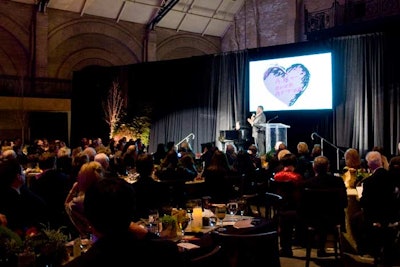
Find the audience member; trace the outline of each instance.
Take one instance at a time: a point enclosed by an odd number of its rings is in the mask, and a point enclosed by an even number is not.
[[[382,247],[386,250],[386,245],[393,242],[395,235],[389,236],[385,234],[388,224],[398,220],[397,216],[395,196],[395,188],[388,171],[384,168],[381,154],[377,151],[371,151],[366,154],[366,160],[371,173],[369,177],[365,179],[362,184],[363,188],[362,195],[360,201],[363,211],[363,224],[358,236],[358,244],[361,250],[365,250],[374,257],[380,254]]]
[[[66,174],[58,170],[56,166],[56,154],[49,152],[44,152],[39,157],[39,168],[43,171],[30,179],[30,189],[42,198],[46,203],[49,209],[50,222],[50,226],[54,228],[58,228],[69,224],[69,219],[65,211],[64,202],[73,183],[71,181],[69,175]]]
[[[345,208],[347,207],[348,203],[345,184],[342,178],[335,176],[330,173],[330,166],[329,159],[325,156],[317,156],[313,162],[313,167],[315,176],[307,180],[303,184],[304,188],[331,189],[343,189],[342,193],[338,193],[337,199],[332,199],[333,203],[323,203],[323,207],[335,207],[335,210],[331,210],[329,214],[324,213],[327,217],[323,217],[317,211],[313,211],[312,220],[316,222],[315,228],[318,238],[317,246],[318,250],[317,252],[318,256],[326,256],[325,246],[327,240],[327,236],[332,229],[328,229],[327,227],[332,224],[333,220],[338,219],[337,223],[339,223],[342,227],[341,231],[345,231]],[[307,208],[300,204],[300,210]]]
[[[177,171],[179,159],[178,157],[178,153],[173,149],[172,149],[167,152],[167,153],[165,157],[159,166],[155,171],[155,173],[156,177],[162,181],[172,180],[176,180],[181,178],[182,177],[178,177],[178,175]]]
[[[58,170],[68,175],[71,175],[72,169],[72,164],[71,149],[64,145],[60,147],[57,152],[57,159],[56,166]],[[63,142],[60,142],[60,144],[63,144]]]
[[[321,146],[320,144],[314,144],[310,155],[313,161],[317,156],[318,156],[322,155],[322,151]]]
[[[1,155],[1,159],[17,159],[17,155],[15,151],[12,149],[7,149],[3,151],[2,151]]]
[[[256,193],[258,188],[255,186],[258,181],[258,172],[261,169],[257,169],[252,159],[251,155],[244,150],[240,150],[237,154],[236,160],[234,162],[232,168],[233,172],[241,178],[241,186],[240,191],[241,189],[242,194],[252,194]]]
[[[314,175],[312,164],[312,162],[313,158],[311,158],[309,150],[307,143],[303,142],[299,142],[297,145],[297,164],[295,170],[302,175],[303,178],[306,179],[313,177]]]
[[[76,148],[78,149],[74,149],[72,156],[71,169],[70,178],[74,181],[78,180],[77,179],[78,174],[83,164],[88,163],[89,161],[89,156],[85,153],[82,152],[84,151],[80,151],[80,148]],[[76,154],[74,153],[75,151],[76,153]]]
[[[163,160],[166,155],[166,151],[165,144],[163,143],[159,143],[157,146],[156,152],[153,153],[153,158],[155,166],[156,165],[160,165],[162,160]]]
[[[95,161],[99,162],[103,168],[104,172],[104,177],[108,178],[111,177],[118,177],[118,175],[116,171],[110,166],[110,161],[109,157],[106,153],[102,152],[95,154],[94,161]]]
[[[17,158],[20,164],[25,168],[27,167],[28,159],[26,155],[23,151],[24,146],[23,142],[21,138],[15,138],[14,143],[12,148],[15,152],[17,156]]]
[[[227,157],[228,161],[232,167],[237,157],[238,152],[237,152],[236,148],[233,144],[229,143],[227,145],[226,143],[226,148],[225,153]]]
[[[225,153],[217,149],[212,155],[210,163],[207,168],[205,168],[202,175],[204,178],[206,186],[207,195],[211,196],[213,202],[218,203],[227,203],[230,197],[231,189],[228,182],[229,177],[234,173],[228,162],[227,158]]]
[[[136,144],[133,143],[126,147],[126,151],[122,153],[122,163],[123,171],[128,171],[135,168],[136,160],[138,155],[137,148]]]
[[[282,169],[276,173],[275,172],[274,179],[275,181],[282,182],[287,182],[289,181],[297,183],[303,181],[304,177],[299,173],[294,171],[298,163],[298,160],[295,154],[290,153],[285,155],[280,159],[280,163],[282,167]]]
[[[185,140],[186,141],[184,141],[179,145],[178,149],[178,153],[182,154],[180,155],[182,156],[186,154],[188,154],[194,158],[195,158],[195,155],[191,146],[189,142]]]
[[[293,256],[292,246],[293,244],[293,234],[295,228],[296,230],[297,239],[300,239],[300,231],[302,231],[298,218],[297,212],[298,206],[300,188],[299,184],[304,180],[300,173],[295,172],[295,167],[297,164],[297,159],[296,155],[290,153],[282,157],[281,162],[283,169],[275,174],[273,184],[275,185],[274,192],[284,196],[284,205],[282,205],[279,218],[280,236],[280,255],[289,257]],[[291,183],[290,185],[285,183]]]
[[[250,145],[247,151],[248,155],[249,153],[250,158],[253,163],[253,164],[256,169],[260,169],[262,167],[261,164],[261,159],[258,152],[258,148],[254,145]]]
[[[362,182],[363,179],[369,175],[366,170],[365,171],[362,167],[361,158],[357,150],[353,148],[350,148],[345,151],[344,156],[345,163],[344,172],[342,175],[346,188],[356,188],[357,184]]]
[[[31,227],[35,227],[40,228],[42,224],[47,225],[49,221],[48,210],[45,201],[27,187],[25,181],[25,175],[21,165],[17,159],[0,160],[0,214],[6,215],[7,224],[8,228],[20,233],[24,233],[25,230]]]
[[[129,230],[130,225],[135,213],[135,196],[134,191],[124,179],[113,178],[109,178],[98,181],[91,187],[87,190],[84,202],[85,213],[92,227],[95,234],[98,238],[96,242],[91,246],[87,252],[67,263],[65,267],[106,266],[132,266],[139,265],[144,263],[148,266],[158,266],[165,265],[166,261],[178,267],[184,266],[182,257],[180,254],[176,245],[173,241],[160,239],[138,239],[136,235]]]
[[[93,161],[95,156],[97,153],[95,149],[93,147],[89,146],[87,147],[83,150],[84,155],[85,154],[88,155],[89,159],[89,161]]]
[[[135,189],[136,195],[137,208],[136,214],[135,221],[139,221],[141,219],[147,219],[149,215],[151,210],[157,210],[161,213],[162,207],[169,204],[169,200],[167,188],[159,181],[153,176],[154,166],[152,155],[144,153],[138,156],[136,164],[136,170],[139,176],[136,182],[132,184],[133,188]]]
[[[372,151],[377,151],[381,154],[382,162],[382,167],[387,170],[389,169],[389,163],[387,158],[384,154],[384,150],[383,147],[378,146],[374,146],[372,149]]]
[[[104,172],[102,167],[100,163],[95,161],[90,161],[83,164],[78,174],[77,178],[77,182],[74,183],[68,195],[65,200],[65,209],[71,221],[76,228],[76,229],[82,237],[87,237],[91,234],[91,230],[89,224],[85,215],[84,210],[83,204],[85,196],[86,190],[97,181],[104,178]]]
[[[178,160],[178,169],[177,167],[178,173],[178,177],[182,177],[183,180],[188,181],[193,181],[198,175],[197,169],[195,165],[194,159],[192,155],[193,154],[183,154]]]

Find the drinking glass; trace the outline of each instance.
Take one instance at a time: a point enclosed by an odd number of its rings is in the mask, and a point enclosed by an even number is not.
[[[187,212],[187,214],[188,212],[191,216],[193,212],[193,208],[197,206],[201,205],[201,199],[189,199],[185,204]]]
[[[246,200],[243,198],[242,198],[238,200],[238,208],[241,218],[242,220],[246,209]]]
[[[149,231],[158,235],[158,231],[159,215],[158,210],[151,210],[149,211],[148,220],[148,227]]]
[[[220,231],[224,231],[227,229],[223,227],[223,221],[226,215],[227,209],[226,205],[224,204],[219,204],[215,206],[215,215],[219,221],[220,223],[220,227],[216,230]]]
[[[232,216],[236,215],[236,214],[238,210],[238,203],[236,202],[229,202],[228,204],[227,202],[227,207],[228,213]]]
[[[185,231],[188,226],[188,225],[190,221],[190,217],[189,217],[186,215],[182,220],[178,222],[179,229],[181,230],[182,236],[186,235],[185,234]]]

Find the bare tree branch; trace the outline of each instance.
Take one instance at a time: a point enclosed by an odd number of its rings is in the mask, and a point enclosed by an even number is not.
[[[109,134],[110,138],[111,138],[117,124],[121,118],[121,116],[123,112],[122,107],[123,109],[124,100],[121,95],[119,84],[118,82],[114,81],[108,93],[108,95],[106,99],[103,103],[103,108],[105,116],[105,120],[107,124],[108,124],[110,128],[110,132]]]

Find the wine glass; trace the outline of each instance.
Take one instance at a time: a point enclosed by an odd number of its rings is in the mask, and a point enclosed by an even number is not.
[[[183,237],[185,235],[185,231],[189,224],[190,220],[190,218],[186,215],[185,217],[181,219],[178,223],[179,228],[181,231]]]
[[[243,198],[242,198],[238,200],[238,209],[240,213],[241,218],[242,220],[246,209],[246,200]]]
[[[158,230],[159,216],[158,210],[151,210],[149,211],[148,220],[148,225],[149,231],[153,233],[158,234]]]
[[[227,207],[228,213],[232,216],[236,215],[236,214],[238,210],[238,203],[236,202],[232,202],[234,201],[227,203]]]
[[[226,215],[227,209],[226,205],[224,204],[217,204],[215,207],[215,215],[220,222],[220,227],[216,230],[220,231],[224,231],[227,229],[223,227],[223,221]]]

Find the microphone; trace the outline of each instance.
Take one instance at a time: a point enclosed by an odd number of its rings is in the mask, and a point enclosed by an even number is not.
[[[278,115],[276,115],[276,116],[268,120],[266,123],[268,123],[278,118]]]

